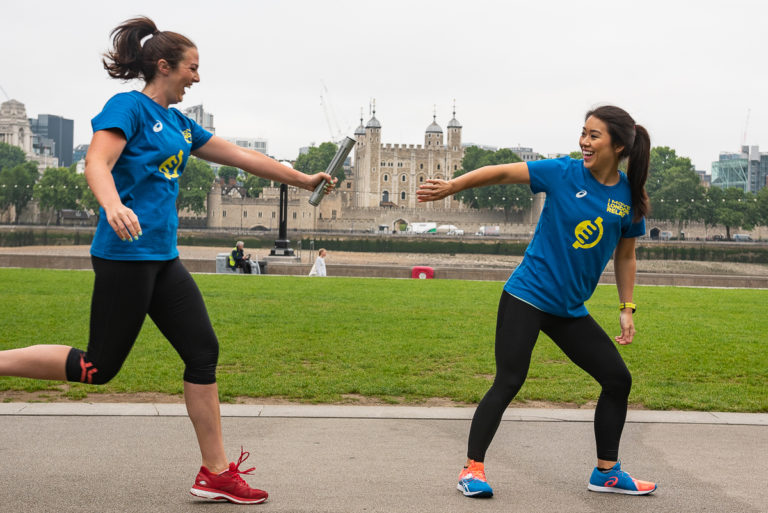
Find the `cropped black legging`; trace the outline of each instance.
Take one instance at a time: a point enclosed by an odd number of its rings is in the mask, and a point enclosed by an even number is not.
[[[492,386],[478,405],[471,424],[468,446],[468,458],[482,462],[498,427],[505,409],[521,388],[527,376],[532,352],[540,330],[548,335],[570,359],[594,378],[603,387],[595,410],[594,425],[598,459],[617,461],[620,439],[626,416],[628,398],[631,386],[631,376],[614,343],[601,327],[589,315],[578,318],[565,318],[543,312],[503,291],[498,310],[495,345],[496,375]]]
[[[195,384],[215,384],[219,347],[202,296],[195,282],[178,258],[168,261],[115,261],[92,257],[95,278],[91,305],[90,334],[86,352],[73,348],[68,355],[66,370],[68,380],[93,384],[105,384],[117,374],[132,348],[147,315],[151,318],[181,357],[185,364],[184,381]]]

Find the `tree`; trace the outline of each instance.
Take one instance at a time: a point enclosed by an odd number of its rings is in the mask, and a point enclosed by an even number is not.
[[[11,206],[15,207],[15,218],[12,222],[17,223],[21,209],[33,198],[33,188],[39,176],[39,172],[35,163],[22,161],[21,163],[11,166],[7,166],[0,169],[0,209],[4,210],[10,208]],[[14,159],[8,159],[7,162],[12,162]]]
[[[200,214],[206,212],[206,201],[207,195],[215,178],[213,171],[208,163],[194,157],[190,157],[183,172],[178,181],[179,188],[179,192],[176,205],[178,210],[184,209],[188,209],[195,213]]]
[[[764,226],[768,226],[768,187],[764,187],[757,193],[756,198],[756,212],[757,220],[756,224]]]
[[[249,174],[244,182],[244,187],[246,191],[247,196],[253,198],[258,197],[261,193],[264,187],[269,186],[271,182],[270,180],[264,178]]]
[[[337,145],[331,142],[325,142],[317,147],[312,146],[307,153],[299,155],[294,165],[295,169],[308,174],[314,174],[320,172],[325,172],[328,166],[336,153],[338,149]],[[344,172],[342,168],[336,176],[338,179],[336,186],[338,188],[345,178]]]
[[[77,209],[79,201],[82,195],[81,185],[82,181],[76,172],[69,168],[65,167],[47,168],[44,172],[42,177],[34,187],[34,195],[39,200],[41,209],[51,209],[52,212],[48,219],[48,225],[54,214],[63,209]]]
[[[505,184],[461,191],[455,196],[463,202],[473,208],[502,208],[508,222],[510,212],[515,211],[519,212],[531,208],[532,196],[531,190],[527,185],[517,184]],[[472,146],[466,148],[461,169],[454,173],[454,177],[460,176],[465,173],[483,166],[517,162],[521,162],[520,158],[512,151],[508,149],[502,149],[495,152]]]
[[[232,166],[221,166],[219,169],[218,174],[225,184],[230,184],[233,180],[236,181],[241,171],[237,168]]]
[[[6,168],[11,168],[23,163],[27,160],[24,151],[17,147],[4,143],[0,143],[0,170]]]
[[[658,208],[662,213],[664,205],[660,205],[662,197],[659,193],[665,186],[668,182],[676,180],[682,175],[687,175],[690,177],[689,171],[695,175],[694,167],[689,158],[681,157],[677,156],[675,150],[668,147],[653,147],[650,152],[649,175],[646,185],[646,190],[651,200],[651,204],[654,218],[660,218],[657,213]]]
[[[88,210],[93,211],[95,215],[100,215],[100,206],[92,191],[88,185],[84,174],[77,174],[78,184],[81,195],[78,201],[79,207],[84,210]]]
[[[569,153],[569,156],[570,158],[578,160],[583,159],[583,155],[581,151],[573,151]]]
[[[755,212],[758,209],[754,194],[746,193],[740,188],[731,188],[723,189],[716,187],[710,187],[705,198],[705,221],[708,225],[723,224],[726,229],[726,238],[731,239],[731,228],[741,227],[748,230],[754,228]]]

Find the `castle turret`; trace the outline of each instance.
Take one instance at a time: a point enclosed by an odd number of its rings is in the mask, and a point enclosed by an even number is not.
[[[207,195],[207,222],[206,224],[207,228],[218,228],[222,226],[222,188],[217,180],[211,187]]]
[[[433,121],[427,128],[425,134],[425,148],[430,149],[440,149],[443,145],[443,132],[440,126],[436,122],[436,114],[433,114]]]
[[[448,151],[457,151],[461,150],[461,136],[462,126],[456,118],[455,102],[454,100],[453,117],[449,122],[447,126],[448,133],[447,138]]]

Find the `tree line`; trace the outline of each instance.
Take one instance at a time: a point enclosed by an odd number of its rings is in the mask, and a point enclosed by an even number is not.
[[[668,147],[654,147],[651,151],[649,176],[646,187],[651,203],[650,218],[659,221],[670,221],[678,223],[678,232],[682,233],[686,224],[690,222],[702,222],[708,227],[725,226],[726,237],[730,239],[732,229],[739,228],[750,230],[757,226],[768,226],[768,187],[764,187],[756,194],[733,188],[706,187],[702,183],[690,159],[676,154],[675,150]],[[471,207],[503,209],[507,217],[511,211],[518,211],[530,208],[533,197],[529,187],[518,185],[496,185],[460,192],[456,196]],[[466,148],[462,166],[453,176],[460,176],[466,172],[483,166],[521,161],[509,148],[496,151],[485,150],[474,146]],[[581,152],[572,152],[569,157],[581,159]]]

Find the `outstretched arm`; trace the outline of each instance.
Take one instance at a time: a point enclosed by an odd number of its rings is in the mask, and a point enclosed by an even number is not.
[[[332,178],[326,173],[318,173],[311,176],[286,166],[258,152],[241,147],[214,135],[206,144],[191,153],[196,156],[209,161],[240,168],[251,174],[308,190],[313,190],[323,180],[330,182]]]
[[[419,202],[436,201],[470,188],[502,184],[530,184],[530,178],[527,163],[523,162],[487,166],[482,167],[450,180],[430,179],[420,186],[416,193]]]
[[[633,293],[635,281],[636,266],[635,245],[636,238],[621,238],[617,246],[614,257],[614,271],[620,303],[633,302]],[[633,310],[630,308],[626,308],[620,311],[620,322],[621,334],[614,339],[621,345],[626,345],[631,343],[636,332],[633,319]]]

